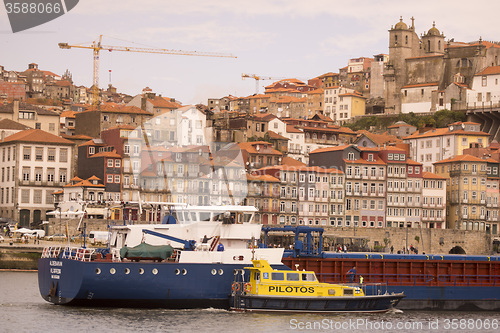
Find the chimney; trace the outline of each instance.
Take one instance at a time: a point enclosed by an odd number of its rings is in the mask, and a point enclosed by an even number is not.
[[[16,98],[13,102],[13,120],[17,122],[19,119],[19,100],[17,99]]]

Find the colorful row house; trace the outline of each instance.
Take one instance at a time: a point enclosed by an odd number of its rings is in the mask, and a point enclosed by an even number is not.
[[[479,230],[494,234],[498,234],[498,203],[499,181],[499,165],[498,161],[488,158],[480,158],[469,155],[459,155],[434,163],[435,173],[440,176],[446,179],[447,187],[447,223],[449,228],[464,230]]]

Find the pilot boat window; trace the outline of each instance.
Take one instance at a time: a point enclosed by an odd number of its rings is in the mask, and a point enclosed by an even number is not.
[[[251,222],[252,217],[253,215],[253,213],[244,213],[243,216],[243,222],[246,223]]]
[[[346,295],[354,295],[354,289],[350,288],[346,288],[344,289],[343,290],[343,294]]]
[[[272,272],[271,275],[271,279],[275,281],[283,281],[284,279],[284,273],[280,272]]]
[[[260,273],[259,272],[255,272],[254,275],[254,280],[259,281],[260,279]]]
[[[191,212],[191,221],[197,221],[197,214],[195,212]]]
[[[212,215],[208,212],[200,212],[200,220],[203,221],[210,221],[210,215]]]
[[[297,281],[301,280],[299,278],[299,273],[287,273],[287,280],[290,281]]]
[[[302,273],[302,281],[316,281],[315,275],[311,273]]]

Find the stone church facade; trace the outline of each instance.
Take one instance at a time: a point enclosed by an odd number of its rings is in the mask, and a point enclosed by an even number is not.
[[[445,108],[458,109],[465,108],[466,102],[466,94],[462,92],[471,86],[474,75],[489,66],[499,66],[500,44],[479,40],[475,42],[456,42],[452,39],[445,42],[445,35],[436,28],[435,24],[426,32],[419,37],[416,32],[413,16],[409,27],[402,19],[389,29],[389,61],[384,71],[385,91],[385,113],[393,114],[415,112],[413,113],[432,112]]]

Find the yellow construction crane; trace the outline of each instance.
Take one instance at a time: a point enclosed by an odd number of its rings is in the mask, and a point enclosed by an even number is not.
[[[92,105],[97,106],[99,103],[99,54],[101,50],[116,51],[141,52],[146,53],[171,54],[176,55],[198,56],[209,57],[220,57],[235,58],[237,57],[231,54],[209,52],[187,51],[167,49],[147,48],[143,48],[120,46],[116,46],[102,45],[101,43],[103,35],[100,35],[98,39],[94,41],[89,45],[75,44],[77,45],[70,45],[67,43],[58,43],[59,47],[63,49],[80,48],[93,50],[93,76],[92,99]]]
[[[256,85],[256,94],[259,94],[259,84],[260,80],[279,80],[288,79],[290,78],[282,77],[274,77],[262,76],[254,74],[247,74],[243,73],[242,75],[242,79],[248,78],[255,79]],[[304,78],[303,78],[301,79],[306,79]]]

